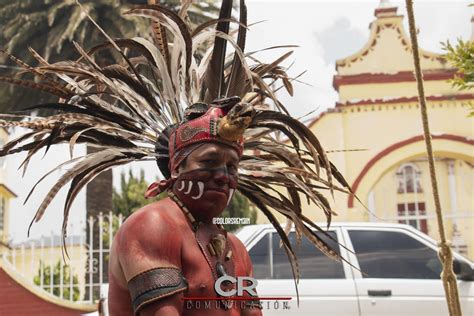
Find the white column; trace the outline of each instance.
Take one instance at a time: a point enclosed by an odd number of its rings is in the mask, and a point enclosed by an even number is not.
[[[375,214],[376,210],[375,205],[375,195],[373,190],[371,190],[368,195],[368,204],[367,206],[370,212],[369,213],[369,221],[371,222],[375,222],[376,220]]]
[[[448,174],[448,181],[451,206],[451,211],[453,226],[452,243],[454,250],[462,254],[467,254],[467,246],[463,239],[460,231],[459,231],[457,215],[458,208],[457,203],[456,178],[455,169],[455,160],[447,160]]]
[[[450,199],[451,210],[453,221],[453,225],[457,226],[457,219],[456,215],[457,211],[457,196],[456,185],[455,164],[455,160],[449,160],[447,161],[448,173],[448,180]]]

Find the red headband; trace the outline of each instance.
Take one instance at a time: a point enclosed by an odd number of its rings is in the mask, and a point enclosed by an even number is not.
[[[169,141],[169,170],[172,172],[182,161],[187,155],[177,155],[182,149],[194,144],[215,142],[227,145],[237,150],[240,157],[243,151],[243,136],[240,136],[237,141],[232,141],[222,138],[218,133],[218,128],[219,120],[227,114],[228,110],[220,107],[210,107],[205,114],[197,118],[182,123],[171,135]]]

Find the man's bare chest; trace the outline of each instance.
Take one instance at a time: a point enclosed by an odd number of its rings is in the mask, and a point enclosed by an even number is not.
[[[212,271],[208,261],[196,242],[188,245],[183,249],[182,266],[183,273],[188,282],[188,290],[184,292],[183,311],[183,315],[209,315],[210,312],[213,315],[240,315],[240,308],[233,305],[233,301],[216,300],[219,296],[214,289],[216,278]],[[241,275],[245,270],[239,260],[233,260],[236,275]],[[229,308],[224,308],[224,304],[228,304]]]
[[[192,296],[199,297],[203,296],[208,297],[215,296],[214,286],[215,280],[210,266],[203,253],[195,240],[188,240],[183,247],[182,258],[182,267],[183,273],[188,282],[188,288],[187,295]]]

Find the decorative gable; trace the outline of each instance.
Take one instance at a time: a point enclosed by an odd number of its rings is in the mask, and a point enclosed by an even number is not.
[[[360,74],[367,73],[379,73],[394,74],[406,71],[413,71],[413,64],[410,40],[403,27],[403,16],[396,14],[397,8],[392,6],[391,8],[379,8],[375,10],[376,19],[371,23],[369,40],[362,49],[350,56],[336,61],[336,69],[339,76]],[[449,68],[442,55],[422,50],[420,49],[422,68],[433,70],[443,70]]]
[[[339,93],[339,100],[338,105],[350,105],[362,103],[373,103],[377,100],[398,100],[417,97],[417,93],[413,62],[411,42],[403,27],[403,16],[397,14],[397,8],[392,6],[386,1],[382,1],[380,6],[374,12],[376,18],[370,25],[370,35],[366,44],[357,52],[345,58],[336,61],[336,74],[333,79],[333,86]],[[454,89],[448,80],[454,77],[456,70],[448,64],[441,54],[437,54],[420,49],[420,58],[425,84],[425,92],[428,97],[451,96],[456,96],[464,93]]]

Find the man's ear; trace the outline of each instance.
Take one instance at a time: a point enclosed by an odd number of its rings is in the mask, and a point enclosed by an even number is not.
[[[180,164],[180,165],[173,170],[172,170],[171,174],[171,178],[175,178],[176,179],[182,171],[184,168],[185,163],[186,159]]]
[[[178,177],[179,173],[180,173],[178,169],[181,169],[179,168],[176,169],[171,172],[171,178],[175,178],[176,179]]]

